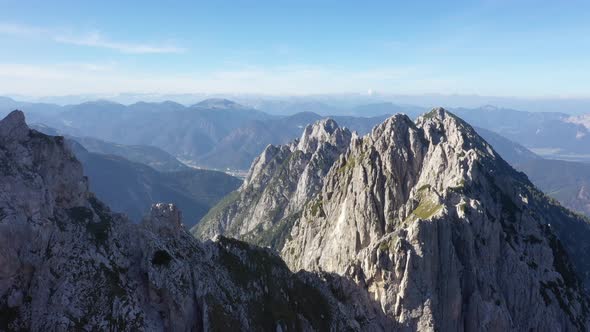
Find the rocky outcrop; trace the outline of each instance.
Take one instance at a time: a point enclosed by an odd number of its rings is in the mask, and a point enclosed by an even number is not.
[[[470,331],[475,330],[514,331],[562,331],[589,330],[589,302],[583,284],[589,285],[590,262],[584,253],[590,252],[590,228],[586,221],[559,206],[533,187],[524,174],[515,171],[467,124],[440,107],[424,115],[414,123],[406,115],[394,115],[363,138],[353,138],[348,151],[341,155],[326,175],[322,189],[294,223],[281,255],[292,269],[320,270],[348,277],[370,292],[387,316],[395,320],[398,329],[408,330]]]
[[[363,289],[356,287],[346,279],[334,274],[302,272],[293,274],[275,253],[234,240],[220,237],[206,243],[199,242],[182,228],[181,215],[174,205],[156,203],[142,224],[133,224],[123,216],[113,213],[90,193],[80,165],[60,137],[47,136],[26,127],[23,113],[16,111],[0,122],[0,330],[64,331],[69,330],[115,330],[119,331],[156,330],[190,331],[211,330],[389,330],[392,323]]]
[[[344,151],[348,148],[352,135],[348,129],[339,127],[334,120],[324,119],[306,127],[300,139],[287,145],[277,146],[269,145],[253,163],[248,175],[240,189],[229,196],[210,211],[191,232],[201,239],[211,238],[218,234],[239,238],[257,244],[281,249],[293,223],[299,216],[304,207],[322,188],[323,180],[331,166]]]
[[[207,220],[202,229],[212,231],[208,235],[218,232],[255,242],[247,234],[256,226],[270,224],[281,232],[267,232],[265,241],[281,251],[281,255],[292,270],[320,271],[344,277],[368,292],[388,318],[394,320],[394,329],[455,331],[476,330],[513,331],[529,330],[550,331],[589,330],[590,311],[587,289],[590,285],[590,260],[586,254],[590,249],[590,227],[588,221],[568,211],[536,189],[525,175],[514,170],[465,122],[440,107],[420,117],[415,123],[404,115],[394,115],[363,138],[351,135],[349,146],[337,156],[329,155],[333,161],[326,174],[310,184],[322,187],[308,192],[286,189],[305,182],[305,172],[293,172],[288,181],[276,181],[296,149],[316,148],[304,138],[315,130],[308,127],[300,141],[289,146],[269,147],[255,162],[243,187]],[[276,208],[281,217],[274,219],[264,214]],[[270,197],[282,200],[277,206],[272,199],[259,197]]]

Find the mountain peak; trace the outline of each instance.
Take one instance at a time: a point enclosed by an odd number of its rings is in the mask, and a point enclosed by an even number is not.
[[[425,119],[444,120],[447,116],[452,116],[456,118],[453,114],[444,108],[442,107],[436,107],[434,108],[433,108],[428,112],[420,116],[419,118]]]
[[[330,118],[328,118],[319,120],[312,124],[306,126],[298,144],[297,149],[306,152],[312,152],[316,150],[321,143],[330,143],[336,146],[348,145],[351,135],[350,131],[345,128],[340,128],[336,122]]]
[[[327,132],[331,134],[332,133],[339,127],[335,120],[331,118],[325,118],[327,119],[322,119],[316,122],[313,126],[320,127]]]
[[[25,116],[23,112],[19,110],[15,110],[10,113],[2,120],[0,122],[0,137],[5,138],[5,137],[12,138],[21,138],[27,134],[29,129],[25,121]]]
[[[144,223],[153,231],[157,233],[176,233],[183,229],[181,213],[175,204],[157,203],[152,205],[150,212],[148,217],[144,219]]]
[[[292,270],[319,270],[340,274],[348,274],[373,292],[388,315],[407,326],[428,326],[432,321],[442,330],[461,330],[454,322],[466,322],[470,326],[480,326],[489,318],[461,310],[473,306],[490,308],[496,325],[501,331],[516,326],[518,330],[537,329],[542,326],[551,326],[555,329],[581,328],[587,321],[586,298],[575,295],[583,291],[576,282],[564,283],[572,274],[569,268],[561,269],[559,261],[569,264],[569,258],[555,245],[557,236],[563,236],[567,227],[584,227],[583,221],[567,216],[539,193],[527,179],[498,157],[488,144],[468,124],[443,108],[436,108],[421,116],[414,124],[406,115],[395,115],[373,129],[372,133],[351,144],[333,165],[323,181],[323,187],[290,225],[290,236],[280,252]],[[558,297],[563,295],[573,305],[562,312],[556,301],[547,301],[547,285],[560,285],[550,292]],[[581,272],[588,271],[589,265],[576,257],[581,247],[567,245],[566,249]],[[536,303],[545,303],[538,317],[520,316],[520,312]],[[426,316],[411,318],[411,312],[421,306]],[[502,295],[489,296],[489,289],[502,289]],[[469,298],[449,298],[449,294],[467,294]],[[456,306],[457,310],[445,311],[445,303]],[[466,275],[464,271],[490,271],[485,273]],[[423,304],[432,302],[444,305],[435,308]],[[559,235],[555,235],[546,226],[549,222]],[[526,239],[533,239],[538,245],[530,247]],[[517,297],[529,302],[514,304]],[[516,286],[513,278],[525,282]],[[525,296],[522,289],[533,289]],[[562,321],[562,316],[568,314],[568,321]]]

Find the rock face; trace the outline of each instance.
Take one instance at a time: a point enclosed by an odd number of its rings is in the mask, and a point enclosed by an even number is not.
[[[320,193],[294,224],[281,254],[292,269],[322,270],[349,277],[368,290],[380,304],[386,315],[394,319],[399,329],[455,331],[469,330],[526,331],[589,330],[589,301],[580,278],[588,282],[589,262],[584,252],[589,252],[590,229],[587,223],[552,202],[533,187],[524,175],[513,170],[466,123],[442,109],[436,109],[420,117],[415,124],[405,115],[394,115],[363,138],[352,139],[349,150],[339,158],[327,175]],[[576,266],[571,265],[567,252]]]
[[[406,115],[395,115],[376,127],[365,137],[351,137],[349,145],[338,157],[331,153],[329,170],[313,184],[322,188],[304,192],[292,189],[289,193],[279,205],[268,199],[253,199],[260,197],[280,197],[280,193],[305,181],[303,172],[292,172],[289,181],[270,181],[280,174],[278,166],[293,155],[294,145],[306,147],[305,138],[289,146],[269,147],[253,164],[248,179],[230,203],[218,210],[197,233],[204,237],[219,232],[251,241],[247,233],[256,227],[273,223],[282,233],[271,233],[266,241],[281,251],[281,255],[292,270],[306,269],[343,276],[368,291],[386,316],[395,322],[394,329],[456,331],[488,330],[497,331],[562,331],[589,330],[589,302],[586,287],[590,287],[590,227],[587,221],[563,208],[536,189],[523,174],[513,170],[468,124],[440,107],[424,115],[414,123]],[[265,214],[280,206],[279,218],[270,218]],[[303,136],[314,130],[308,128]]]
[[[163,330],[186,331],[215,330],[388,330],[392,324],[366,292],[346,279],[333,274],[301,272],[293,275],[277,254],[238,241],[220,237],[213,242],[201,243],[184,230],[181,223],[181,215],[174,205],[156,204],[147,218],[139,226],[112,212],[90,193],[80,165],[61,137],[51,137],[29,129],[21,112],[15,111],[0,122],[0,330],[64,331],[69,330]]]
[[[334,120],[324,119],[306,127],[300,139],[287,145],[277,146],[269,145],[254,162],[246,179],[240,188],[211,210],[191,232],[203,240],[219,234],[244,239],[256,244],[273,247],[280,250],[294,220],[298,218],[305,205],[321,190],[324,178],[332,165],[343,152],[348,148],[352,135],[348,129],[339,127]]]

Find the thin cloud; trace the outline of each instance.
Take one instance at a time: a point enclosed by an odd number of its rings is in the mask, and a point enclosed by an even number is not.
[[[10,23],[0,23],[0,34],[16,35],[20,36],[33,35],[38,35],[45,34],[47,31],[43,29],[35,27],[16,24]]]
[[[124,53],[137,54],[153,54],[176,53],[184,53],[186,49],[174,46],[142,44],[127,43],[112,41],[105,38],[98,32],[94,32],[83,36],[54,36],[53,39],[57,42],[65,44],[111,49]]]
[[[203,72],[156,74],[145,72],[130,72],[116,64],[81,64],[59,65],[0,64],[0,94],[50,95],[100,93],[118,93],[126,91],[135,92],[179,93],[205,92],[210,93],[230,93],[297,94],[354,92],[364,92],[371,87],[383,91],[411,91],[417,87],[424,88],[432,85],[447,84],[447,82],[434,81],[429,78],[410,78],[414,72],[404,68],[386,68],[356,71],[345,71],[317,66],[296,65],[280,66],[270,68],[251,67]]]
[[[134,54],[167,54],[184,53],[187,49],[172,45],[165,45],[142,43],[135,43],[116,41],[103,36],[100,32],[96,31],[89,33],[82,34],[66,33],[57,30],[25,25],[9,23],[0,23],[0,34],[34,37],[47,37],[58,43],[81,46],[109,49],[123,53]]]

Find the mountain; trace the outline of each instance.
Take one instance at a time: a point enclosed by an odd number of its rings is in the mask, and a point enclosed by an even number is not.
[[[245,170],[268,144],[285,144],[298,136],[303,127],[329,114],[342,125],[363,134],[392,114],[405,112],[411,119],[423,112],[421,107],[402,105],[382,101],[378,102],[350,103],[310,99],[276,100],[251,102],[251,106],[246,106],[228,99],[210,98],[188,107],[170,101],[158,103],[138,102],[129,106],[102,100],[64,106],[45,104],[23,103],[12,101],[6,103],[6,111],[22,106],[31,121],[55,128],[64,134],[77,137],[93,137],[118,144],[152,146],[157,147],[194,166],[221,169]],[[584,126],[583,117],[573,117],[564,113],[525,112],[488,106],[472,109],[459,108],[452,110],[474,126],[495,132],[532,150],[539,155],[555,159],[588,161],[590,154],[590,129]],[[45,105],[49,110],[41,110]]]
[[[322,189],[305,197],[308,202],[299,214],[276,221],[273,227],[279,229],[267,243],[275,244],[292,271],[301,269],[333,273],[347,277],[371,293],[386,315],[394,320],[398,329],[419,330],[587,330],[589,325],[589,300],[586,287],[590,287],[590,261],[586,254],[590,249],[590,226],[588,221],[568,211],[536,189],[524,174],[514,170],[465,121],[442,109],[435,109],[412,122],[406,115],[392,116],[364,137],[352,137],[348,148],[337,159],[318,183]],[[269,151],[265,151],[251,169],[247,179],[262,177],[275,180],[249,195],[274,195],[268,199],[250,200],[249,210],[271,211],[286,187],[293,187],[306,176],[301,173],[288,173],[293,177],[281,176],[282,167],[259,167]],[[231,214],[236,210],[226,200],[213,209],[219,217],[210,222],[221,234],[231,225],[248,225],[248,229],[264,228],[269,218],[256,216],[245,223],[239,218],[232,219]],[[248,233],[240,233],[240,237],[249,241]],[[248,180],[238,192],[242,196]],[[275,150],[290,149],[284,145]],[[284,239],[282,246],[276,239]]]
[[[236,169],[248,169],[252,162],[264,149],[268,144],[286,144],[300,135],[302,129],[320,119],[326,118],[314,113],[307,112],[295,114],[291,116],[277,118],[260,121],[251,121],[232,131],[217,144],[211,151],[200,158],[199,162],[210,167],[221,169],[228,167]],[[375,125],[383,120],[385,116],[368,118],[348,116],[327,117],[337,121],[352,130],[362,133],[366,133]]]
[[[75,141],[83,146],[85,150],[95,153],[113,155],[125,158],[131,161],[147,165],[161,172],[185,170],[190,168],[168,153],[158,148],[152,146],[136,145],[126,145],[108,142],[92,137],[78,137],[66,135],[62,135],[58,130],[44,125],[35,124],[30,127],[47,135],[58,136],[65,136],[68,140]]]
[[[41,103],[27,102],[17,101],[11,98],[0,96],[0,114],[5,115],[9,113],[13,110],[19,108],[25,108],[35,113],[39,113],[50,114],[58,112],[62,109],[59,105],[48,103]]]
[[[163,102],[137,102],[128,106],[128,110],[136,112],[154,112],[169,111],[167,112],[174,111],[182,111],[185,107],[184,105],[171,101],[165,101]]]
[[[163,103],[137,103],[130,106],[104,101],[98,101],[64,107],[60,113],[50,118],[43,118],[38,122],[54,128],[67,135],[79,137],[93,137],[106,141],[129,145],[143,145],[154,146],[166,151],[181,159],[198,161],[198,157],[210,151],[215,145],[220,140],[230,132],[248,121],[265,119],[270,117],[261,112],[243,107],[206,108],[205,105],[217,105],[211,101],[206,101],[190,107],[185,107],[179,104]]]
[[[270,114],[286,116],[292,115],[296,113],[313,113],[325,115],[338,114],[343,110],[341,108],[321,101],[313,100],[301,100],[297,99],[295,100],[258,100],[248,102],[255,108]]]
[[[248,169],[255,157],[261,153],[268,144],[283,144],[289,142],[300,133],[302,128],[309,123],[321,118],[319,115],[312,113],[299,113],[292,116],[277,119],[273,119],[262,121],[251,121],[233,130],[216,145],[211,151],[200,158],[200,162],[214,168],[224,168],[228,167],[236,169]]]
[[[515,168],[521,164],[531,162],[542,162],[544,159],[520,144],[514,142],[490,130],[476,127],[474,128],[479,135],[492,145],[495,151],[499,153],[503,159],[509,162]]]
[[[89,191],[81,165],[60,137],[48,136],[28,128],[22,112],[12,112],[0,124],[0,230],[0,329],[9,331],[20,330],[46,331],[61,330],[87,330],[148,331],[301,330],[392,330],[393,322],[383,314],[365,291],[344,278],[326,273],[301,272],[291,273],[281,259],[270,251],[222,237],[206,243],[198,242],[183,229],[178,209],[172,204],[156,203],[141,224],[132,224],[123,216],[113,213]]]
[[[385,115],[390,115],[398,113],[404,113],[413,117],[417,116],[426,110],[426,108],[417,106],[397,104],[383,99],[384,98],[358,95],[354,96],[350,95],[326,96],[315,95],[317,96],[305,96],[268,99],[262,98],[248,98],[241,96],[235,97],[243,103],[270,114],[283,115],[290,115],[302,112],[310,112],[320,114],[324,116],[352,116],[369,117]]]
[[[590,217],[590,164],[586,163],[544,159],[539,161],[531,161],[520,163],[515,167],[527,174],[530,180],[550,196],[556,199],[563,205],[574,211],[576,211]]]
[[[209,209],[222,198],[240,185],[240,180],[224,173],[216,171],[193,169],[186,167],[178,171],[160,172],[144,164],[130,161],[120,156],[90,152],[76,141],[68,140],[66,141],[82,164],[84,169],[84,175],[88,177],[90,189],[96,194],[99,199],[105,202],[114,210],[125,214],[134,221],[140,221],[146,212],[153,203],[163,201],[175,203],[183,212],[184,219],[188,227],[193,225],[205,215]]]
[[[86,149],[91,152],[102,154],[113,155],[122,157],[131,161],[147,165],[161,172],[169,172],[186,170],[191,169],[179,161],[174,157],[168,153],[156,147],[141,145],[126,145],[113,143],[104,141],[90,137],[74,137],[66,136],[69,140],[74,140],[82,145]]]
[[[202,101],[192,106],[195,108],[214,109],[242,109],[246,110],[248,108],[228,99],[219,98],[211,98]]]
[[[34,122],[53,128],[65,136],[82,137],[93,137],[104,141],[131,146],[153,146],[165,151],[182,160],[196,166],[219,169],[247,169],[257,155],[269,144],[284,144],[299,136],[301,129],[319,119],[325,117],[312,112],[320,103],[289,104],[290,115],[271,115],[227,99],[214,98],[204,100],[189,107],[169,101],[160,103],[138,102],[128,106],[104,100],[94,101],[60,107],[58,112],[52,112],[51,116],[37,111],[39,106],[29,109],[30,104],[21,104],[14,102],[10,106],[20,106]],[[353,130],[364,134],[387,116],[376,110],[378,115],[373,117],[341,115],[331,117]],[[404,109],[387,104],[389,111]],[[322,112],[329,109],[337,113],[337,109],[325,108]],[[385,110],[382,105],[375,105],[381,110]],[[367,109],[374,108],[369,105]]]
[[[253,163],[248,176],[238,191],[232,193],[207,214],[192,230],[193,234],[204,239],[220,234],[246,239],[256,244],[281,249],[288,234],[285,230],[289,223],[298,217],[305,204],[320,190],[323,178],[337,158],[349,145],[352,135],[348,129],[338,127],[334,120],[326,119],[306,127],[300,139],[289,144],[278,147],[271,145],[267,146],[262,154]]]
[[[525,112],[488,106],[475,109],[454,109],[453,112],[474,126],[490,130],[495,132],[530,149],[537,154],[555,159],[587,160],[590,153],[590,132],[584,125],[572,122],[569,115],[562,113]]]
[[[181,159],[203,167],[246,169],[253,159],[268,144],[284,144],[299,135],[290,136],[285,142],[281,136],[257,131],[254,135],[272,137],[254,152],[246,145],[236,148],[231,148],[234,138],[253,130],[253,121],[262,121],[257,126],[274,125],[282,122],[277,120],[300,112],[329,115],[339,122],[338,116],[351,116],[353,121],[341,124],[359,132],[365,131],[354,128],[356,122],[360,122],[365,117],[380,117],[383,121],[385,115],[404,113],[413,119],[423,111],[422,107],[398,104],[407,100],[400,96],[396,103],[373,98],[350,99],[345,96],[336,97],[319,96],[281,99],[239,98],[250,106],[245,106],[229,99],[217,98],[206,99],[189,107],[173,102],[138,102],[129,106],[102,100],[63,106],[51,104],[18,102],[8,98],[0,98],[0,113],[6,114],[16,108],[24,110],[32,122],[41,123],[58,129],[63,133],[74,136],[89,136],[121,144],[157,146]],[[549,158],[576,161],[590,161],[590,135],[585,115],[572,116],[566,113],[552,112],[527,112],[487,105],[476,108],[454,108],[453,112],[475,126],[493,131],[532,150],[539,155]],[[238,157],[233,158],[232,152],[239,153]]]
[[[564,206],[572,210],[590,217],[590,164],[586,163],[546,159],[538,156],[521,145],[513,142],[493,132],[480,128],[476,128],[477,132],[488,142],[492,145],[497,152],[516,169],[524,172],[535,185],[549,196],[557,200]]]
[[[466,123],[442,109],[436,109],[414,122],[404,116],[393,116],[367,136],[353,141],[350,148],[334,165],[326,177],[322,191],[294,224],[291,235],[281,252],[292,269],[316,269],[348,275],[362,282],[375,293],[387,313],[401,323],[417,328],[434,325],[443,330],[457,330],[460,324],[467,327],[492,326],[501,330],[582,329],[588,324],[587,298],[576,276],[580,276],[589,285],[590,260],[580,256],[589,249],[590,225],[543,196],[521,173],[516,172]],[[567,251],[579,274],[569,265]],[[417,317],[411,314],[416,308],[423,313]],[[564,314],[570,322],[561,321]]]
[[[125,145],[112,143],[89,137],[81,137],[65,136],[66,140],[84,167],[84,173],[89,179],[90,188],[98,197],[116,211],[125,214],[133,221],[140,221],[153,202],[164,201],[173,202],[183,211],[184,219],[189,227],[193,225],[204,216],[211,207],[241,184],[240,180],[224,173],[216,171],[195,169],[188,167],[169,154],[155,147],[136,145]],[[41,132],[52,135],[59,135],[58,131],[47,126],[34,125],[33,128]]]

